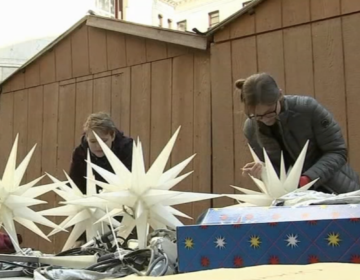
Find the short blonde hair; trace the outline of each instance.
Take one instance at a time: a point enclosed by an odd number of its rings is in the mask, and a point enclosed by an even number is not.
[[[113,135],[116,131],[116,127],[109,114],[105,112],[96,112],[98,113],[93,113],[89,115],[86,121],[83,126],[83,129],[86,134],[89,130],[98,130],[105,134],[109,134]]]

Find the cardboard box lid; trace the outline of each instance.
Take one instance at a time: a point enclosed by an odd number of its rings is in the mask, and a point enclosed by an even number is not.
[[[273,207],[250,207],[209,209],[202,220],[202,225],[219,224],[241,224],[264,223],[284,222],[295,221],[309,221],[322,220],[345,219],[360,219],[360,205],[352,205],[329,205],[298,207],[287,207],[283,206]]]

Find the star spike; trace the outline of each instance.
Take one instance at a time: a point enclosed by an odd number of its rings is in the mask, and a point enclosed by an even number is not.
[[[103,210],[109,209],[107,216],[115,216],[117,212],[123,214],[123,219],[121,225],[120,235],[126,238],[135,226],[136,228],[139,241],[139,248],[145,248],[149,227],[153,227],[165,226],[173,229],[182,224],[176,216],[189,217],[170,206],[219,197],[222,195],[214,194],[170,191],[170,189],[189,175],[190,173],[177,177],[180,173],[188,164],[194,156],[190,157],[182,162],[163,173],[166,164],[169,158],[177,136],[179,132],[180,127],[174,134],[168,143],[146,173],[144,167],[144,161],[142,147],[139,139],[133,145],[133,161],[132,172],[119,172],[124,166],[101,139],[94,133],[105,155],[113,168],[115,174],[111,174],[100,167],[96,166],[96,170],[108,183],[107,192],[101,193],[93,196],[94,202],[96,201],[97,206]],[[87,205],[90,203],[84,199],[78,199],[80,200],[67,201],[66,204],[77,205]],[[125,205],[133,211],[133,217],[118,210],[123,208]],[[91,165],[95,170],[95,164]],[[105,188],[106,183],[102,184]],[[114,176],[118,177],[116,180]]]
[[[238,201],[249,203],[258,206],[270,206],[273,201],[293,192],[303,192],[309,189],[318,179],[312,181],[302,188],[298,188],[298,186],[302,172],[303,166],[306,156],[306,152],[308,147],[309,141],[307,141],[304,146],[294,165],[286,172],[284,163],[283,152],[281,152],[280,179],[278,176],[264,148],[263,150],[265,162],[263,168],[260,180],[251,176],[250,177],[263,193],[234,187],[246,194],[241,194],[225,195]],[[255,162],[260,162],[258,157],[249,144],[250,151]]]
[[[55,189],[59,185],[55,184],[35,186],[44,176],[36,179],[31,182],[24,185],[20,185],[36,146],[36,144],[25,157],[18,167],[16,167],[16,161],[19,135],[17,133],[0,183],[0,226],[4,227],[17,251],[21,250],[17,236],[14,221],[17,221],[41,237],[49,241],[49,240],[46,236],[35,223],[41,224],[64,232],[64,229],[42,216],[40,212],[36,212],[29,208],[29,207],[47,202],[36,199],[39,196]]]
[[[87,160],[88,164],[87,169],[87,194],[84,195],[65,171],[64,172],[71,186],[66,185],[67,182],[61,182],[53,176],[49,176],[54,182],[60,184],[59,189],[53,190],[66,201],[61,203],[66,205],[42,211],[42,215],[49,216],[68,216],[60,225],[61,227],[66,228],[73,227],[72,231],[67,240],[63,248],[63,251],[70,249],[83,232],[85,232],[87,241],[88,242],[97,235],[97,233],[103,231],[103,223],[95,224],[100,219],[105,215],[104,211],[95,206],[97,201],[95,196],[96,192],[96,186],[94,182],[94,175],[91,168],[91,160],[89,151],[87,151]],[[66,202],[76,201],[78,200],[85,200],[85,205],[77,204],[79,205],[71,205]],[[116,228],[121,224],[111,217],[110,221]],[[55,229],[48,236],[52,236],[60,231]],[[104,201],[100,201],[101,207]],[[104,223],[109,223],[106,220]]]

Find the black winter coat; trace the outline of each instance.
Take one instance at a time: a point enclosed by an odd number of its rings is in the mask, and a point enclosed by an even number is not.
[[[86,165],[87,151],[89,147],[85,135],[81,139],[81,143],[73,152],[69,175],[70,177],[81,191],[86,195]],[[117,130],[116,135],[111,148],[114,153],[131,172],[132,160],[133,139],[128,137],[124,136],[123,132]],[[96,157],[94,154],[90,153],[91,157],[91,162],[105,169],[110,172],[114,172],[109,162],[105,156],[101,158]],[[105,181],[94,169],[93,172],[96,180],[103,182]],[[100,187],[97,187],[97,191],[99,191]]]
[[[303,175],[308,176],[311,180],[320,179],[315,183],[314,188],[324,188],[330,192],[337,194],[350,192],[360,189],[360,183],[358,174],[351,168],[347,162],[347,148],[339,125],[334,118],[332,114],[312,97],[304,96],[286,95],[282,101],[282,110],[278,117],[278,125],[282,141],[292,161],[295,162],[299,155],[307,140],[309,140],[308,148],[303,168]],[[261,160],[264,161],[262,147],[264,147],[274,167],[279,175],[281,154],[281,147],[278,141],[272,135],[269,127],[260,122],[257,122],[258,129],[258,138],[256,134],[256,120],[247,119],[244,126],[244,133],[250,145]]]

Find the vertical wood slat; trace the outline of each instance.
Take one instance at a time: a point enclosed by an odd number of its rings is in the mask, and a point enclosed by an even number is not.
[[[119,116],[114,118],[118,120],[120,129],[125,132],[128,136],[130,132],[131,106],[131,93],[130,91],[131,87],[131,83],[130,70],[131,69],[127,68],[122,70],[120,74],[116,74],[112,76],[112,101],[111,114]]]
[[[89,54],[89,61],[90,73],[95,74],[93,73],[98,73],[103,72],[108,70],[108,64],[107,66],[108,61],[107,56],[107,37],[106,39],[107,33],[103,30],[98,28],[88,27],[88,32]]]
[[[71,39],[72,38],[68,37],[62,40],[55,48],[55,56],[56,76],[56,80],[59,81],[69,79],[73,76],[72,61],[72,56],[75,54],[72,54],[71,43]]]
[[[147,62],[149,62],[167,58],[167,44],[164,42],[157,41],[151,40],[146,40],[146,56]]]
[[[129,66],[138,65],[146,62],[146,52],[145,39],[143,38],[127,35],[125,40],[126,42],[126,50],[127,66]]]
[[[233,39],[237,38],[251,35],[255,33],[255,21],[256,15],[254,15],[246,14],[239,18],[229,25],[228,29],[230,30],[230,38]]]
[[[340,0],[341,2],[341,13],[344,14],[356,12],[359,12],[360,10],[360,1],[346,0]]]
[[[32,87],[37,86],[40,84],[40,66],[39,61],[35,61],[25,68],[25,87],[28,88]]]
[[[243,104],[240,103],[240,98],[238,90],[235,90],[233,97],[233,104],[234,112],[233,110],[234,124],[234,152],[235,162],[234,167],[235,171],[234,182],[235,186],[242,187],[248,189],[258,190],[258,189],[253,182],[250,177],[246,176],[247,177],[242,176],[242,172],[241,169],[244,165],[253,161],[247,144],[248,142],[243,132],[243,128],[246,117]],[[257,72],[257,64],[256,41],[255,36],[241,39],[232,42],[232,84],[234,84],[237,79],[245,78]],[[227,194],[232,191],[229,187]]]
[[[58,135],[57,140],[58,144],[57,161],[57,169],[55,177],[59,180],[65,180],[65,176],[63,170],[68,170],[70,165],[74,144],[74,137],[75,125],[74,121],[75,117],[76,85],[73,83],[59,87],[58,108]],[[60,252],[68,237],[69,233],[64,232],[60,232],[55,235],[56,245],[56,249]],[[65,217],[56,217],[56,223],[59,224],[63,221]],[[62,199],[58,196],[56,196],[56,202],[58,206]]]
[[[107,76],[107,77],[98,78],[93,80],[93,105],[92,107],[94,112],[104,111],[105,112],[110,113],[111,107],[111,76]]]
[[[139,65],[131,68],[131,118],[130,134],[135,140],[139,137],[142,143],[142,145],[146,170],[149,166],[150,152],[150,118],[151,114],[150,109],[150,103],[151,97],[150,93],[151,89],[150,80],[151,82],[150,63]]]
[[[11,89],[11,91],[15,91],[20,90],[25,88],[25,75],[24,71],[20,71],[22,72],[18,72],[14,77],[13,76],[9,82]]]
[[[72,77],[78,77],[88,75],[90,74],[89,48],[88,28],[85,24],[81,26],[71,34],[71,43],[72,65]]]
[[[43,174],[46,172],[51,175],[57,177],[57,154],[58,150],[57,146],[58,142],[58,111],[59,91],[59,87],[58,83],[51,83],[53,84],[44,85],[43,92],[43,118],[42,141],[42,151],[41,156],[42,168],[41,173]],[[58,246],[56,240],[57,235],[55,235],[50,237],[51,243],[44,241],[39,241],[39,251],[46,253],[56,253],[60,251],[62,247]],[[49,201],[45,208],[49,209],[58,206],[55,193],[50,192],[44,195],[44,200]],[[52,183],[51,179],[46,177],[41,181],[44,183]],[[57,222],[55,217],[47,217],[55,223]]]
[[[89,114],[93,113],[93,80],[89,80],[76,83],[75,116],[75,129],[74,144],[75,146],[79,145],[83,130],[83,125],[87,118]]]
[[[281,30],[262,34],[257,36],[258,69],[259,72],[267,72],[274,77],[278,84],[281,89],[285,90],[285,79],[284,62],[283,39],[283,35]]]
[[[211,49],[211,76],[212,98],[212,143],[213,148],[212,153],[212,171],[213,187],[212,192],[218,194],[227,193],[227,187],[234,183],[234,152],[233,141],[234,137],[233,128],[233,111],[231,69],[231,49],[230,42],[215,45]],[[229,205],[234,202],[227,198],[220,198],[213,201],[213,207],[221,207]]]
[[[210,71],[210,59],[208,55],[203,53],[196,53],[194,56],[194,119],[193,127],[194,133],[193,137],[194,141],[194,145],[193,152],[197,154],[193,160],[193,167],[194,173],[191,175],[193,179],[193,192],[212,193],[211,186],[211,94]],[[203,201],[192,203],[193,209],[192,211],[194,220],[204,211],[211,207],[211,200],[205,200]]]
[[[27,168],[27,182],[33,181],[43,175],[42,172],[42,141],[43,119],[43,86],[40,86],[28,89],[28,116],[27,133],[27,154],[36,144],[36,147],[29,164]],[[34,233],[28,229],[25,237],[30,239],[32,248],[39,248],[41,243],[48,242],[39,237]],[[37,212],[45,209],[47,205],[39,205],[31,208]],[[40,228],[44,233],[47,233],[47,228],[41,225]],[[46,194],[36,198],[42,200],[47,198]]]
[[[283,27],[285,27],[300,24],[309,22],[310,20],[310,0],[282,0],[282,7]]]
[[[314,70],[315,92],[316,99],[323,105],[333,113],[336,120],[341,126],[344,137],[347,141],[346,105],[345,102],[345,89],[344,70],[343,53],[341,29],[341,20],[337,18],[312,24],[313,49],[314,55]]]
[[[286,85],[286,94],[307,95],[314,97],[314,84],[313,61],[311,29],[311,24],[286,29],[283,31],[284,47],[284,55],[286,79],[285,81]]]
[[[359,115],[360,101],[359,94],[360,58],[359,54],[360,34],[357,27],[360,25],[360,14],[358,13],[353,15],[343,17],[342,21],[343,41],[344,46],[345,78],[346,86],[347,114],[348,136],[348,143],[350,163],[353,168],[358,172],[360,172],[360,143],[358,139],[360,139],[359,120]]]
[[[50,83],[55,82],[56,78],[56,73],[55,56],[55,52],[53,48],[49,50],[39,59],[40,75],[40,83],[41,85]]]
[[[126,56],[126,50],[125,35],[117,32],[107,31],[106,34],[107,43],[106,41],[107,51],[107,58],[108,70],[112,70],[124,67],[127,65]]]
[[[256,33],[263,32],[278,29],[282,27],[282,0],[272,0],[270,1],[265,1],[260,5],[256,8],[256,19],[255,17],[256,25]]]
[[[335,16],[340,15],[340,1],[338,0],[310,0],[311,8],[311,19],[312,21],[329,18]]]
[[[24,90],[18,91],[14,93],[14,115],[13,137],[12,141],[14,142],[16,136],[18,135],[18,141],[17,154],[16,165],[17,167],[25,157],[27,153],[27,138],[28,131],[27,127],[28,123],[28,93],[26,89]],[[23,240],[22,247],[31,247],[32,241],[27,233],[27,229],[22,226],[21,224],[17,224],[16,229],[17,227],[17,233],[22,235]],[[20,183],[23,184],[26,182],[26,175],[25,173]]]
[[[188,54],[180,57],[173,58],[172,95],[172,132],[173,134],[180,125],[181,129],[171,156],[171,165],[174,166],[194,154],[193,146],[194,124],[194,108],[193,99],[194,91],[193,87],[194,83],[194,63],[194,58],[192,54]],[[188,176],[183,181],[173,188],[174,190],[189,191],[193,190],[192,177]],[[193,215],[191,205],[183,204],[175,207],[180,211],[192,217]],[[193,170],[193,162],[190,162],[188,166],[184,169],[183,174]],[[185,218],[184,223],[189,223],[189,220]]]
[[[123,93],[123,73],[118,73],[111,76],[111,106],[110,111],[111,117],[115,124],[118,129],[123,130],[121,126],[121,106],[122,108],[121,100]],[[128,133],[128,131],[125,132]]]
[[[13,132],[14,122],[14,93],[0,94],[0,127],[1,131],[0,136],[0,156],[2,159],[6,159],[9,157],[12,145],[13,145],[14,137],[15,132]],[[6,165],[6,160],[0,160],[0,170],[1,178]]]
[[[151,68],[151,130],[150,128],[151,136],[150,138],[151,142],[151,146],[150,161],[152,164],[170,139],[172,132],[171,120],[172,104],[172,59],[167,59],[152,63]],[[170,165],[170,158],[167,166],[168,168]]]

